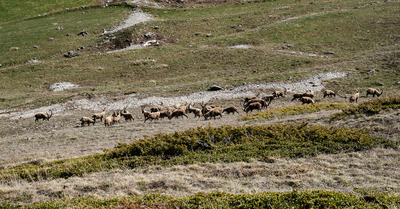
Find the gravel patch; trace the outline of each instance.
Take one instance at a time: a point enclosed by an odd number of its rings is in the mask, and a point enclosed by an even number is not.
[[[153,17],[149,14],[143,12],[137,9],[134,9],[132,13],[122,22],[121,22],[119,26],[116,26],[108,30],[104,30],[103,34],[102,35],[114,33],[119,31],[133,26],[140,23],[147,22],[153,20]]]
[[[288,83],[278,82],[274,83],[256,84],[245,85],[219,91],[202,91],[183,96],[173,97],[159,97],[153,96],[142,98],[144,95],[133,94],[124,99],[118,100],[112,98],[90,99],[73,100],[66,103],[49,106],[22,112],[13,112],[5,114],[1,114],[0,117],[10,117],[10,119],[30,118],[39,112],[48,112],[51,110],[55,113],[69,114],[70,111],[87,109],[88,110],[99,111],[105,108],[108,110],[120,110],[125,107],[129,108],[133,108],[148,104],[151,105],[159,105],[161,101],[165,106],[169,106],[181,103],[195,103],[208,102],[214,99],[224,100],[242,98],[256,95],[252,90],[265,89],[281,89],[286,88],[288,92],[297,93],[311,89],[315,92],[321,91],[324,87],[322,83],[324,81],[347,76],[348,72],[331,72],[327,73],[323,73],[310,77],[299,82]]]
[[[236,45],[234,46],[230,46],[227,48],[236,49],[248,49],[254,47],[251,45]]]
[[[60,82],[62,83],[58,83],[52,84],[49,88],[50,90],[55,92],[64,91],[70,89],[77,88],[80,86],[69,82]]]

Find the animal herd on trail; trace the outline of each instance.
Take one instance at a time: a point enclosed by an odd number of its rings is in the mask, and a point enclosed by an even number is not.
[[[202,103],[199,104],[201,108],[195,108],[193,103],[187,104],[178,104],[168,107],[164,107],[162,101],[159,106],[150,107],[150,111],[144,110],[148,105],[141,106],[141,110],[144,118],[144,123],[147,121],[156,121],[168,118],[169,120],[183,118],[189,118],[188,114],[193,114],[195,118],[199,118],[204,117],[204,120],[222,118],[224,114],[232,114],[239,113],[239,108],[231,106],[225,108]],[[92,117],[83,116],[80,120],[81,126],[95,124],[97,120],[104,121],[104,126],[109,127],[120,122],[122,116],[127,121],[134,121],[135,119],[134,115],[125,108],[121,111],[117,111],[106,117],[106,109],[104,108],[102,112],[93,114]],[[284,91],[278,91],[274,90],[270,95],[247,97],[241,100],[242,110],[247,114],[255,110],[260,111],[267,108],[271,103],[274,100],[287,95],[287,90],[285,87]],[[299,101],[303,104],[315,104],[314,97],[315,95],[312,89],[310,89],[303,93],[293,93],[291,101]],[[49,113],[37,113],[34,117],[36,122],[40,120],[40,119],[49,121],[53,114],[53,110]],[[383,94],[383,90],[379,90],[372,88],[368,88],[366,91],[366,98],[370,95],[379,97]],[[359,90],[357,88],[355,93],[348,98],[350,103],[357,103],[360,96]],[[336,97],[337,92],[330,90],[325,90],[323,93],[323,98],[330,97]]]

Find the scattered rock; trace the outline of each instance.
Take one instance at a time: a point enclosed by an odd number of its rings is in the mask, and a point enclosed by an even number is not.
[[[37,63],[40,61],[35,58],[33,59],[32,59],[26,62],[26,64],[32,64]]]
[[[10,49],[11,51],[15,51],[21,49],[18,47],[11,47]]]
[[[74,51],[70,51],[66,54],[64,54],[64,57],[69,58],[75,57],[76,55]]]
[[[152,28],[157,30],[158,28],[159,30],[159,26],[153,26]]]
[[[328,51],[323,54],[328,54],[333,55],[335,53],[332,51]]]
[[[376,81],[375,84],[377,86],[382,86],[384,85],[380,82]]]
[[[205,35],[207,36],[205,37],[211,37],[213,35],[210,33]]]
[[[143,46],[147,47],[148,46],[159,46],[160,44],[158,40],[150,40],[148,41],[144,43],[143,42]]]
[[[400,85],[400,81],[399,81],[395,83],[398,85]],[[0,66],[1,68],[1,63]]]
[[[177,0],[178,3],[185,3],[185,1],[183,0]]]
[[[2,64],[0,64],[0,67],[2,67]]]
[[[285,49],[293,47],[293,45],[292,44],[288,44],[283,46],[282,45],[282,49]]]
[[[59,27],[56,28],[56,30],[63,30],[64,28],[59,26]]]
[[[85,31],[82,31],[76,35],[81,36],[88,36],[89,34],[89,33]]]
[[[49,38],[49,41],[53,41],[55,39],[53,38]]]
[[[78,88],[80,86],[69,82],[60,82],[62,83],[58,83],[52,84],[49,88],[50,90],[55,91],[55,92],[62,91],[74,88]]]
[[[219,86],[215,85],[211,86],[208,90],[207,88],[207,91],[218,91],[223,90],[223,88]]]
[[[197,32],[193,35],[198,36],[202,34],[203,33]]]
[[[374,69],[369,69],[371,70],[367,70],[368,75],[369,74],[374,73],[377,71]]]
[[[67,33],[66,36],[71,36],[71,34]]]
[[[40,47],[37,46],[32,47],[36,49]]]
[[[76,49],[79,50],[77,51],[82,50],[84,49],[84,46],[82,46]]]
[[[149,32],[145,34],[144,37],[148,39],[155,37],[155,34],[151,32]]]

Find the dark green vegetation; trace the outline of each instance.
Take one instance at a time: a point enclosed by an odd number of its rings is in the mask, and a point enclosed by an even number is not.
[[[368,116],[372,115],[377,114],[382,111],[392,109],[396,109],[400,108],[400,96],[391,96],[393,97],[383,98],[379,98],[369,101],[362,103],[359,105],[350,107],[345,109],[344,108],[342,112],[335,114],[331,116],[331,120],[340,120],[352,115],[356,116],[357,117],[365,115]]]
[[[125,169],[155,165],[171,166],[210,162],[235,162],[256,160],[269,162],[272,157],[282,157],[293,158],[330,154],[367,150],[377,146],[381,146],[389,148],[397,148],[396,143],[385,139],[371,137],[366,132],[355,130],[314,125],[303,124],[280,124],[265,126],[254,126],[236,127],[226,126],[217,128],[209,127],[204,128],[200,127],[196,129],[172,134],[159,134],[154,137],[141,139],[130,144],[120,144],[115,148],[102,155],[97,155],[46,163],[42,165],[27,164],[7,169],[1,171],[1,181],[6,182],[13,179],[22,179],[30,181],[35,181],[43,179],[68,178],[74,176],[82,176],[91,172],[106,171],[116,168]]]
[[[84,198],[67,201],[51,201],[43,203],[21,206],[2,203],[0,207],[5,208],[64,208],[68,207],[81,208],[124,208],[128,209],[147,208],[272,208],[339,208],[395,208],[400,205],[400,196],[375,192],[360,191],[357,193],[341,193],[326,191],[293,191],[284,193],[272,192],[268,192],[256,194],[244,194],[212,193],[208,194],[200,193],[192,196],[181,198],[174,198],[169,196],[155,195],[154,194],[141,197],[132,196],[123,198],[109,199]]]
[[[67,41],[68,37],[64,37],[67,27],[61,32],[55,30],[56,26],[48,25],[44,33],[34,30],[21,36],[12,33],[16,27],[22,28],[27,25],[38,24],[34,21],[54,23],[53,19],[62,18],[68,24],[75,25],[74,18],[63,18],[63,16],[81,16],[82,22],[88,22],[88,27],[77,26],[76,31],[85,29],[93,34],[99,34],[103,28],[120,20],[101,19],[102,16],[110,16],[110,12],[103,12],[96,20],[109,20],[100,24],[90,24],[81,10],[48,16],[16,23],[23,25],[3,24],[0,35],[6,38],[8,42],[1,42],[4,56],[0,60],[3,65],[0,72],[0,92],[5,102],[0,104],[0,108],[39,106],[43,105],[43,100],[59,102],[82,97],[87,94],[118,96],[129,90],[156,95],[173,95],[204,90],[214,83],[223,86],[234,86],[246,83],[259,83],[291,80],[296,81],[314,74],[329,71],[354,71],[354,73],[329,88],[339,89],[344,93],[354,93],[354,89],[371,87],[378,80],[385,85],[385,93],[390,94],[399,88],[391,85],[397,80],[395,75],[398,71],[397,50],[399,25],[399,2],[391,1],[371,4],[370,0],[341,2],[321,1],[314,3],[284,0],[286,1],[253,2],[194,9],[171,9],[141,8],[154,16],[155,20],[150,23],[136,25],[116,35],[116,39],[113,44],[123,41],[128,37],[135,41],[145,41],[142,36],[148,32],[153,32],[161,40],[162,46],[128,51],[120,53],[97,55],[98,51],[107,50],[111,45],[104,45],[99,48],[86,46],[92,45],[104,37],[79,37],[86,40],[75,45],[59,44],[56,36],[54,41],[50,43],[48,33],[60,33],[60,40]],[[61,94],[48,92],[48,86],[59,81],[67,81],[75,83],[83,87]],[[62,58],[62,54],[83,45],[86,47],[79,58],[68,59]],[[38,47],[45,49],[44,53],[34,53],[33,45],[39,38],[45,45]],[[41,63],[30,65],[19,65],[34,57],[41,59]],[[246,44],[253,45],[248,49],[232,49],[227,46]],[[113,10],[123,16],[121,12],[129,8],[119,5],[124,8],[98,9],[102,11]],[[310,56],[293,55],[291,51],[316,54],[315,58]],[[367,69],[376,68],[378,73],[371,75],[363,74]],[[290,43],[293,47],[281,51],[281,48]],[[21,48],[16,51],[9,51],[14,45]],[[137,64],[147,60],[156,60],[146,64]],[[333,51],[334,55],[324,55],[328,51]],[[26,44],[19,44],[22,39]],[[13,80],[12,85],[7,82]]]
[[[320,112],[318,111],[328,110],[343,109],[349,107],[347,106],[352,106],[352,104],[332,103],[317,103],[319,104],[309,105],[302,105],[285,107],[272,109],[256,113],[249,114],[240,118],[243,120],[264,120],[276,117],[281,117],[291,115],[298,115],[307,113]]]

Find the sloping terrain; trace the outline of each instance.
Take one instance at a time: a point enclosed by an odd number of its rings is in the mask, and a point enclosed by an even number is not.
[[[324,196],[346,194],[349,199],[348,205],[330,200],[331,207],[399,207],[400,170],[399,161],[400,113],[396,102],[390,103],[387,109],[381,110],[382,105],[368,106],[373,96],[366,96],[366,88],[376,88],[384,93],[379,98],[396,98],[399,94],[399,61],[400,1],[347,1],[158,1],[154,2],[140,1],[25,1],[0,2],[0,199],[4,207],[44,207],[94,207],[138,208],[141,203],[150,207],[168,207],[194,207],[190,199],[204,200],[214,205],[219,201],[226,207],[241,207],[233,204],[238,197],[231,196],[231,205],[225,203],[225,193],[250,195],[254,198],[260,198],[267,192],[277,192],[283,196],[294,190],[299,191],[298,204],[323,207]],[[330,130],[343,128],[347,134],[364,130],[366,135],[349,139],[361,142],[348,151],[345,145],[328,144],[323,146],[319,142],[305,143],[303,147],[296,147],[287,142],[275,146],[276,151],[288,146],[287,155],[252,150],[255,142],[251,142],[231,148],[221,147],[226,154],[221,154],[219,148],[210,152],[181,151],[183,147],[151,144],[147,147],[163,154],[106,158],[110,154],[141,140],[150,140],[168,134],[179,136],[183,133],[203,128],[273,126],[278,124],[288,128],[292,124]],[[215,119],[199,118],[188,112],[188,117],[145,121],[141,107],[149,111],[150,107],[163,105],[163,109],[177,105],[191,104],[196,108],[205,103],[222,107],[235,106],[240,114],[225,114]],[[125,121],[106,127],[103,121],[82,128],[79,120],[84,116],[90,117],[106,108],[106,117],[125,108],[134,114],[135,121]],[[275,99],[259,114],[246,114],[242,106],[245,97],[270,95],[274,90],[285,90],[287,96]],[[307,106],[292,98],[292,94],[305,92],[310,89],[315,92],[315,106]],[[332,120],[332,116],[350,107],[366,107],[369,111]],[[34,115],[39,112],[52,113],[51,119],[35,121]],[[361,94],[357,104],[348,104],[350,96],[358,90]],[[74,88],[54,91],[51,86],[67,84],[73,84]],[[304,140],[312,140],[320,137],[319,130],[313,130]],[[311,198],[305,190],[333,191],[328,194],[319,193]],[[337,92],[336,97],[323,97],[325,88]],[[206,138],[213,139],[224,133],[205,132]],[[213,84],[223,88],[218,91],[207,91]],[[338,138],[331,139],[336,142],[346,138],[338,132]],[[213,147],[202,140],[195,143]],[[314,146],[316,151],[302,152]],[[300,196],[307,199],[306,203],[300,201]],[[367,144],[367,138],[377,143]],[[273,116],[265,118],[269,110]]]

